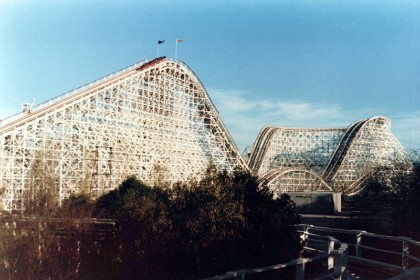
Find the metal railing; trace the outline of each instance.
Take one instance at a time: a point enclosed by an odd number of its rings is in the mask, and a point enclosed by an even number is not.
[[[264,279],[263,273],[270,273],[274,275],[284,270],[292,268],[293,272],[287,275],[287,279],[314,279],[318,280],[323,279],[341,279],[346,270],[348,261],[354,262],[357,266],[362,265],[367,265],[378,269],[389,270],[393,270],[394,274],[392,280],[409,279],[413,275],[420,273],[420,242],[414,240],[406,237],[399,237],[376,234],[360,230],[349,230],[315,226],[304,224],[296,225],[297,232],[301,234],[301,238],[305,245],[305,253],[306,257],[292,260],[286,263],[251,269],[243,269],[234,271],[230,271],[222,275],[212,277],[206,279],[246,279],[246,276],[260,274]]]
[[[297,226],[297,229],[303,231],[320,235],[333,236],[343,242],[347,242],[349,250],[348,255],[349,260],[359,263],[368,264],[379,268],[392,269],[400,273],[404,273],[409,270],[420,267],[420,242],[414,240],[406,237],[399,237],[376,234],[360,230],[348,230],[322,227],[302,224]]]
[[[309,256],[292,260],[288,262],[264,267],[249,269],[243,269],[227,272],[223,275],[206,278],[206,280],[215,279],[246,279],[247,276],[259,274],[263,278],[269,277],[267,275],[279,277],[286,275],[287,279],[294,279],[298,280],[309,279],[319,280],[324,279],[340,279],[346,268],[348,247],[347,244],[339,241],[333,237],[314,234],[304,231],[297,231],[301,234],[301,238],[305,245],[305,254]]]

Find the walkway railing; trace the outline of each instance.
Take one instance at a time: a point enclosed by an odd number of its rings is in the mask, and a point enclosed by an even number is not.
[[[349,247],[349,258],[354,259],[363,259],[363,261],[373,262],[396,267],[396,268],[407,269],[420,266],[420,242],[411,239],[406,237],[399,237],[389,236],[371,233],[359,230],[348,230],[314,226],[301,224],[297,226],[299,230],[304,230],[304,231],[320,235],[333,236],[343,242],[347,243]]]
[[[398,237],[375,234],[360,230],[350,230],[321,227],[304,224],[296,225],[297,230],[305,244],[305,257],[280,264],[252,269],[244,269],[228,272],[223,275],[212,277],[206,279],[246,279],[247,276],[257,274],[264,280],[266,274],[271,276],[286,274],[287,279],[314,279],[318,280],[323,279],[341,279],[347,267],[352,268],[352,263],[356,263],[356,266],[364,265],[380,270],[394,271],[392,280],[413,279],[412,276],[420,274],[420,242],[414,240],[406,237]],[[350,260],[350,266],[346,265]]]
[[[319,235],[332,236],[348,244],[348,256],[349,260],[359,263],[368,264],[372,266],[389,270],[392,269],[399,274],[415,268],[420,267],[420,242],[414,240],[406,237],[399,237],[389,236],[371,233],[359,230],[348,230],[323,227],[302,224],[297,226],[298,230]]]
[[[309,279],[314,279],[318,280],[325,279],[340,279],[347,265],[347,254],[348,248],[347,244],[339,241],[333,237],[314,234],[304,231],[298,231],[301,235],[301,239],[306,244],[304,248],[306,257],[292,260],[286,263],[279,264],[257,268],[249,269],[244,269],[228,272],[223,275],[215,276],[207,279],[246,279],[247,276],[258,274],[263,278],[274,277],[285,277],[285,279],[294,279],[298,280]]]

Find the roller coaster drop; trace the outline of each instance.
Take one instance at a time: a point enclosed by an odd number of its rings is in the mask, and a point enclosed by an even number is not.
[[[190,68],[183,63],[162,57],[154,60],[139,63],[50,101],[5,120],[0,124],[0,185],[3,208],[7,210],[21,210],[25,198],[31,196],[35,189],[53,188],[60,201],[69,195],[83,191],[88,192],[95,197],[114,188],[129,175],[135,175],[142,180],[151,184],[158,180],[164,180],[168,183],[188,180],[192,177],[201,175],[211,161],[217,168],[231,171],[236,167],[246,168],[246,164],[219,116],[203,85]]]
[[[34,107],[26,106],[22,112],[2,121],[0,125],[0,207],[6,210],[21,210],[25,199],[30,199],[37,190],[51,189],[60,201],[72,194],[87,192],[94,198],[114,188],[128,176],[133,175],[153,185],[157,181],[163,181],[169,184],[200,176],[211,161],[219,170],[231,171],[238,167],[252,170],[263,178],[262,182],[275,186],[289,186],[276,191],[305,190],[359,190],[354,184],[372,171],[372,166],[383,165],[391,166],[396,159],[406,162],[405,151],[389,130],[390,122],[388,118],[378,117],[356,123],[347,129],[290,129],[267,127],[262,130],[254,145],[248,164],[243,159],[200,80],[190,68],[182,62],[161,57],[156,59],[143,61]]]

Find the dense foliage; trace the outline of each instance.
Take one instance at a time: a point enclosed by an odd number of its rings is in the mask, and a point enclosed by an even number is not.
[[[409,234],[408,236],[412,237],[417,240],[420,240],[420,163],[416,162],[414,166],[413,173],[413,178],[410,190],[410,198],[407,204],[410,211],[408,217],[404,220],[409,226],[408,230]]]
[[[368,183],[363,191],[351,199],[356,202],[356,207],[360,215],[349,224],[350,228],[362,229],[367,231],[381,234],[410,237],[420,241],[420,162],[414,160],[412,169],[408,171],[405,167],[401,168],[378,170]],[[356,212],[353,216],[357,216]]]
[[[299,256],[302,247],[292,224],[300,222],[293,203],[286,195],[275,200],[267,188],[259,188],[257,178],[246,172],[238,170],[230,174],[216,171],[211,165],[203,179],[168,186],[163,184],[152,188],[133,177],[128,178],[116,189],[100,197],[93,203],[86,194],[72,195],[58,206],[54,190],[41,190],[25,202],[25,211],[16,214],[4,213],[0,214],[0,279],[193,279],[215,275],[231,270],[279,263]]]
[[[98,200],[95,213],[98,217],[116,219],[121,226],[123,255],[124,279],[131,279],[189,279],[210,276],[230,270],[278,263],[299,256],[300,242],[291,224],[299,222],[299,218],[294,209],[294,203],[286,196],[275,200],[267,188],[259,189],[256,177],[244,171],[237,171],[232,174],[216,172],[211,166],[202,180],[176,184],[170,188],[150,188],[133,177],[128,179],[117,189],[103,196]]]
[[[80,239],[75,237],[90,230],[84,221],[90,220],[92,204],[85,195],[72,196],[63,202],[63,206],[58,208],[57,199],[51,190],[40,190],[33,195],[32,199],[28,199],[24,202],[25,210],[14,214],[6,212],[0,213],[0,279],[74,279],[79,275],[80,257]]]

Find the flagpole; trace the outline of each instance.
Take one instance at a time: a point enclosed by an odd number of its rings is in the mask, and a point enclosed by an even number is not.
[[[175,52],[175,59],[177,62],[177,57],[178,47],[178,43],[184,41],[181,39],[176,39]]]
[[[175,61],[177,61],[177,51],[178,39],[176,39],[175,53]]]
[[[166,41],[164,40],[158,40],[157,43],[157,52],[156,57],[159,57],[159,52],[160,46],[159,45],[164,43]]]

